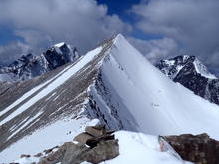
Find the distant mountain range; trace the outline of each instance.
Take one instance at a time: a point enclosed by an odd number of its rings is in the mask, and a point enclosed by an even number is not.
[[[22,56],[18,59],[7,66],[3,67],[4,66],[0,67],[0,81],[11,81],[11,82],[27,80],[41,75],[67,63],[72,62],[79,58],[79,56],[76,48],[75,47],[73,48],[65,43],[60,43],[53,46],[39,56],[35,56],[31,54],[24,55]]]
[[[188,56],[184,55],[186,56],[179,56],[172,58],[164,60],[162,60],[156,64],[156,67],[160,69],[163,73],[175,82],[177,82],[181,84],[195,93],[195,94],[200,96],[216,104],[219,104],[219,79],[214,75],[209,72],[207,68],[197,57],[193,56]]]

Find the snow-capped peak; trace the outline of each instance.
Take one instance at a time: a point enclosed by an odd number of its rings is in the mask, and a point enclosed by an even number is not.
[[[69,45],[63,42],[62,42],[51,47],[39,56],[35,56],[31,54],[24,55],[22,56],[11,64],[6,67],[4,67],[0,68],[0,81],[19,81],[28,80],[41,75],[67,63],[72,62],[73,62],[79,58],[79,55],[77,50],[74,46],[73,48]]]
[[[177,57],[165,60],[161,60],[156,66],[166,75],[175,82],[177,82],[181,84],[195,93],[195,94],[200,96],[214,103],[219,104],[219,79],[214,75],[209,72],[207,68],[199,59],[194,56],[190,56],[186,55],[187,56],[177,56]]]
[[[54,46],[59,48],[62,47],[65,43],[66,42],[62,42],[60,43],[54,45]]]
[[[183,70],[184,68],[189,69],[186,67],[193,68],[191,67],[195,68],[189,71],[194,71],[201,76],[205,77],[209,79],[217,79],[217,77],[209,72],[206,66],[196,57],[195,56],[183,55],[184,56],[179,56],[172,58],[164,60],[162,60],[156,65],[161,71],[167,75],[172,79],[173,79],[181,72],[179,71]]]

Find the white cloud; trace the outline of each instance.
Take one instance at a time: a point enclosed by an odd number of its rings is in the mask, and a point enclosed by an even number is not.
[[[27,45],[21,42],[13,42],[9,44],[4,46],[0,46],[0,64],[8,64],[13,60],[25,54],[27,54],[32,51],[31,48]]]
[[[133,7],[132,11],[138,16],[138,20],[135,26],[140,29],[145,33],[149,33],[160,34],[172,38],[181,44],[181,47],[186,48],[192,55],[196,55],[205,60],[209,63],[213,60],[218,56],[217,52],[219,51],[219,21],[218,17],[219,13],[219,0],[149,0],[143,0],[141,3]],[[219,62],[213,62],[214,66],[219,68]]]
[[[93,47],[99,42],[104,39],[114,34],[114,33],[123,32],[130,30],[130,26],[123,23],[117,15],[113,15],[111,16],[107,15],[107,7],[103,5],[98,5],[95,0],[0,0],[0,24],[6,24],[12,26],[14,30],[17,35],[23,37],[27,44],[35,48],[41,47],[43,44],[51,42],[58,42],[65,41],[77,46],[82,52],[84,52]]]
[[[141,53],[145,55],[145,57],[153,63],[157,62],[158,60],[174,56],[178,53],[178,46],[176,42],[172,39],[168,38],[157,39],[155,40],[151,40],[145,41],[147,40],[142,40],[131,37],[129,39],[130,43],[132,43]]]

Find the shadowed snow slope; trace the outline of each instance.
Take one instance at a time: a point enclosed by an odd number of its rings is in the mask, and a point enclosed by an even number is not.
[[[122,129],[156,135],[164,135],[188,133],[196,134],[205,132],[214,138],[219,139],[219,124],[216,123],[219,119],[219,107],[195,95],[190,91],[182,86],[173,82],[153,66],[134,48],[128,43],[122,35],[118,35],[117,37],[104,43],[98,48],[89,52],[74,63],[65,66],[37,78],[7,87],[3,87],[0,91],[0,151],[0,159],[7,162],[16,159],[21,154],[34,154],[72,139],[92,119],[97,118],[110,129]],[[56,138],[49,140],[43,141],[44,138]]]
[[[195,95],[190,91],[182,86],[173,82],[164,75],[144,58],[136,49],[134,49],[120,34],[115,40],[114,44],[110,51],[110,55],[107,56],[104,63],[101,68],[101,72],[104,85],[110,88],[109,91],[116,92],[111,94],[116,95],[117,107],[117,114],[120,113],[119,118],[123,118],[123,116],[128,113],[131,117],[124,117],[124,119],[133,127],[137,130],[145,133],[158,135],[159,134],[166,135],[184,133],[198,133],[207,132],[213,137],[219,139],[219,135],[216,129],[219,129],[219,125],[216,123],[219,118],[219,109],[217,105],[212,104],[205,100]],[[121,119],[122,123],[124,120]]]

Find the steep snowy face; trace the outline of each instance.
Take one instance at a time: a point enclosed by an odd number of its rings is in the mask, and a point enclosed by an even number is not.
[[[177,57],[165,60],[161,60],[156,66],[158,68],[166,75],[171,79],[176,82],[178,82],[195,93],[195,94],[200,96],[214,103],[219,104],[219,79],[217,79],[215,75],[213,75],[208,71],[207,67],[200,62],[195,56],[177,56]]]
[[[43,74],[67,63],[75,61],[79,56],[76,48],[72,49],[71,46],[64,43],[60,43],[60,44],[55,45],[46,51],[46,52],[39,56],[35,56],[31,54],[25,55],[22,56],[22,57],[15,61],[11,64],[9,66],[0,68],[0,81],[18,81],[27,80],[32,78]]]
[[[193,94],[193,93],[182,86],[174,83],[152,65],[134,48],[119,34],[115,40],[108,56],[106,56],[100,70],[101,70],[98,81],[97,81],[95,86],[91,88],[93,103],[99,113],[96,117],[100,117],[103,112],[102,121],[104,121],[109,125],[116,125],[111,122],[117,122],[116,127],[136,131],[140,131],[145,133],[157,135],[162,134],[164,135],[186,133],[199,133],[206,132],[217,138],[219,137],[215,130],[215,129],[219,129],[219,125],[215,124],[219,117],[219,107]]]
[[[219,107],[195,95],[190,91],[182,86],[173,82],[147,61],[135,48],[130,45],[122,35],[119,35],[115,38],[107,41],[97,48],[80,57],[76,62],[65,65],[47,73],[37,78],[12,85],[6,84],[0,88],[0,159],[7,162],[17,158],[22,154],[35,154],[44,150],[71,140],[79,131],[83,131],[83,127],[94,119],[98,119],[103,124],[110,129],[121,129],[155,135],[164,135],[188,133],[196,134],[205,132],[214,138],[219,139],[219,135],[217,132],[219,125],[215,123],[219,120]],[[62,44],[56,46],[59,48]]]

